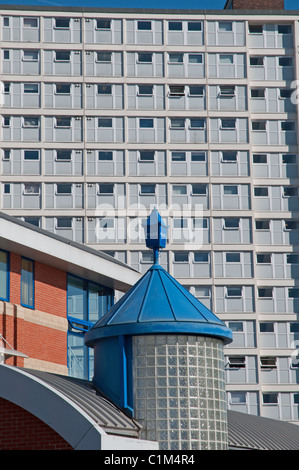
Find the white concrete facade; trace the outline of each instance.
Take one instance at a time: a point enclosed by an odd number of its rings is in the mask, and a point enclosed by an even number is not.
[[[299,77],[298,60],[299,41],[298,14],[247,12],[240,16],[228,11],[208,12],[89,10],[27,9],[0,10],[1,61],[0,66],[3,85],[1,116],[1,181],[0,210],[110,254],[143,272],[151,265],[150,253],[145,249],[142,222],[155,204],[169,227],[169,242],[160,262],[165,268],[234,330],[234,342],[226,348],[228,408],[299,423],[299,384],[296,350],[299,337],[298,238],[299,221],[298,202],[298,113],[294,100]]]

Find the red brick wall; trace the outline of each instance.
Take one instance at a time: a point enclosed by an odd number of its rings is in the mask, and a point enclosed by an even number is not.
[[[284,0],[233,0],[233,9],[262,10],[284,10]]]
[[[13,309],[13,314],[0,316],[0,332],[13,348],[26,354],[32,359],[37,359],[66,366],[67,362],[67,332],[57,329],[44,326],[38,322],[26,321],[26,310],[23,319],[17,313],[17,306],[20,306],[21,276],[21,256],[10,252],[10,305]],[[43,264],[39,262],[34,262],[34,278],[35,310],[37,310],[58,317],[66,318],[67,314],[67,273],[57,269]],[[24,366],[24,360],[20,358],[7,359],[6,363],[20,366]]]
[[[72,448],[65,440],[46,424],[25,410],[10,402],[1,398],[0,399],[0,450],[72,450]]]

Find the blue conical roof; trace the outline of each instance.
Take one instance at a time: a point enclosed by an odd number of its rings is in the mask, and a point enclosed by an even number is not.
[[[232,332],[225,324],[181,285],[162,267],[158,264],[154,264],[142,277],[85,335],[85,341],[88,346],[92,346],[100,338],[123,335],[161,334],[181,334],[215,336],[227,343],[232,342]]]

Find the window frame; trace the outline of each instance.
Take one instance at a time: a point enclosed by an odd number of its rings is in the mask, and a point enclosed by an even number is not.
[[[1,249],[0,248],[0,253],[4,253],[6,256],[6,279],[6,295],[7,296],[3,297],[0,296],[0,300],[4,301],[9,302],[10,296],[10,254],[8,251]]]
[[[25,257],[21,256],[21,289],[20,300],[20,304],[26,308],[34,309],[35,307],[35,263],[32,259]],[[22,265],[24,260],[30,263],[31,263],[32,267],[32,278],[28,280],[31,282],[31,286],[29,286],[30,292],[32,295],[32,301],[31,303],[27,303],[23,300],[24,286],[23,287],[24,276],[23,271],[25,271],[25,267],[24,269]]]

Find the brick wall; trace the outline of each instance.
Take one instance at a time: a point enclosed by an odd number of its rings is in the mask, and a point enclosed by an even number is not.
[[[38,262],[34,262],[34,272],[35,310],[29,309],[20,306],[21,276],[21,256],[10,252],[10,302],[5,304],[0,313],[0,332],[12,347],[26,354],[31,360],[35,359],[49,363],[62,365],[66,367],[67,363],[67,326],[66,322],[67,312],[67,276],[65,272]],[[24,358],[10,358],[5,363],[24,367]]]
[[[0,450],[72,450],[72,448],[65,440],[46,424],[25,410],[14,404],[4,399],[0,398]]]
[[[233,9],[262,10],[284,10],[284,0],[233,0]]]

